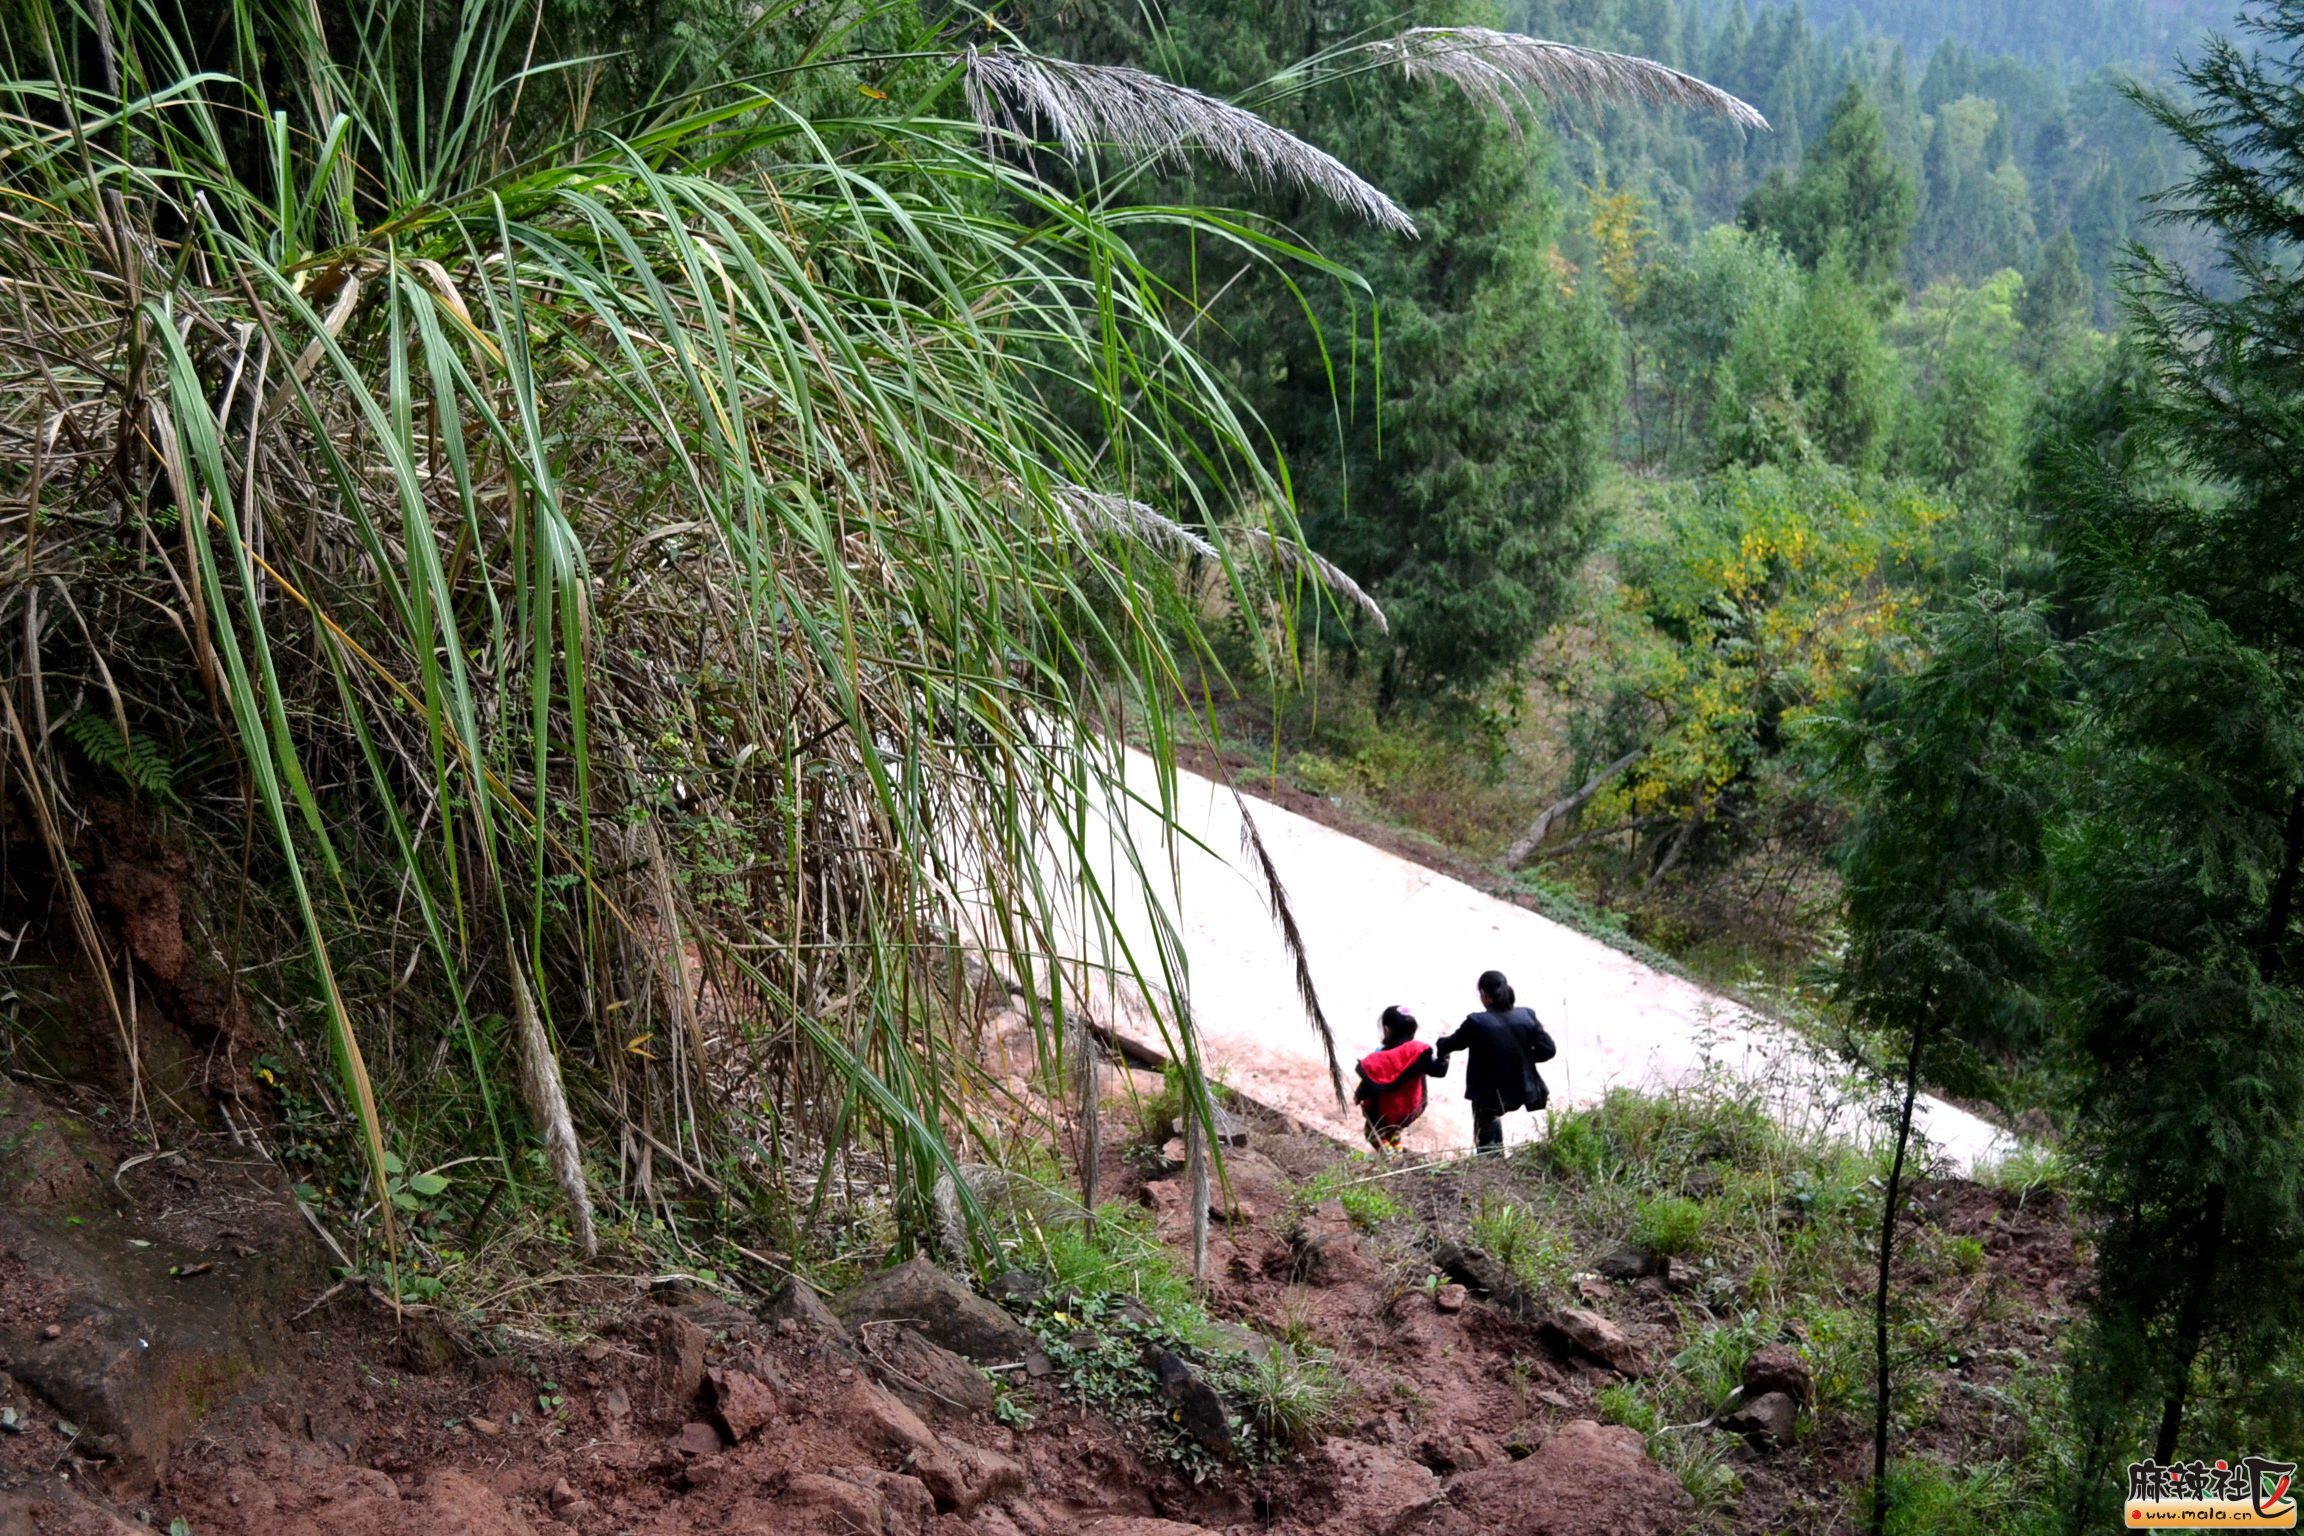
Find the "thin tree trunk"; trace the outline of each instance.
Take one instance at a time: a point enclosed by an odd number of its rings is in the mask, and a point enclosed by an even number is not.
[[[1080,1184],[1082,1202],[1092,1231],[1098,1199],[1102,1144],[1100,1051],[1096,1039],[1085,1026],[1077,1026],[1074,1040],[1075,1064],[1078,1078],[1080,1141]]]
[[[2284,854],[2283,863],[2270,897],[2258,947],[2258,974],[2268,979],[2281,969],[2281,953],[2293,915],[2300,865],[2304,863],[2304,784],[2300,784],[2291,792],[2284,830]]]
[[[2179,1316],[2177,1346],[2157,1437],[2155,1459],[2166,1466],[2175,1458],[2187,1398],[2190,1372],[2201,1346],[2208,1309],[2225,1240],[2226,1188],[2221,1183],[2210,1186],[2205,1196],[2200,1244],[2194,1265],[2192,1283]]]
[[[1659,862],[1643,881],[1643,885],[1651,885],[1662,879],[1674,869],[1684,853],[1688,843],[1703,821],[1703,813],[1699,811],[1688,818],[1681,826]]]
[[[1191,1223],[1192,1274],[1196,1283],[1204,1287],[1207,1282],[1207,1260],[1211,1196],[1208,1138],[1208,1126],[1215,1110],[1212,1102],[1204,1102],[1196,1111],[1188,1106],[1185,1118],[1186,1176],[1188,1196],[1192,1202]]]
[[[1922,995],[1919,1022],[1915,1024],[1905,1076],[1895,1150],[1884,1194],[1874,1305],[1874,1325],[1876,1356],[1876,1399],[1874,1433],[1872,1536],[1885,1536],[1889,1501],[1886,1488],[1889,1425],[1891,1414],[1891,1375],[1888,1315],[1896,1230],[1898,1223],[1902,1181],[1910,1137],[1933,986],[1932,982]]]
[[[1599,771],[1576,792],[1548,806],[1505,853],[1506,867],[1516,867],[1528,860],[1554,825],[1579,810],[1610,780],[1628,768],[1644,754],[1647,749],[1645,744],[1630,751]]]

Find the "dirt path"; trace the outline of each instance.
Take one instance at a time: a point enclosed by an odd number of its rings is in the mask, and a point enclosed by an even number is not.
[[[1559,1042],[1559,1057],[1545,1071],[1556,1107],[1593,1103],[1612,1085],[1664,1087],[1715,1066],[1751,1083],[1781,1118],[1838,1122],[1861,1135],[1867,1108],[1835,1065],[1818,1059],[1788,1032],[1715,993],[1647,966],[1597,940],[1261,798],[1246,801],[1285,890],[1349,1081],[1352,1060],[1377,1046],[1376,1016],[1387,1003],[1410,1007],[1433,1039],[1474,1006],[1473,979],[1486,968],[1503,969]],[[1229,790],[1196,773],[1179,772],[1173,815],[1193,843],[1178,853],[1172,882],[1160,854],[1159,816],[1149,803],[1135,808],[1125,828],[1176,917],[1202,1046],[1219,1077],[1253,1097],[1349,1138],[1357,1135],[1357,1119],[1333,1099],[1324,1053],[1296,995],[1294,970],[1265,901],[1265,886],[1243,845],[1240,809]],[[1974,1115],[1929,1096],[1920,1107],[1920,1127],[1948,1161],[1965,1171],[2006,1151],[2003,1134]],[[1411,1136],[1416,1149],[1431,1152],[1470,1146],[1472,1121],[1458,1082],[1436,1084],[1432,1111]],[[1132,949],[1152,953],[1140,883],[1109,849],[1103,863]],[[1149,759],[1130,754],[1130,785],[1148,803],[1159,796]],[[1535,1133],[1529,1116],[1512,1116],[1507,1135],[1517,1141]]]

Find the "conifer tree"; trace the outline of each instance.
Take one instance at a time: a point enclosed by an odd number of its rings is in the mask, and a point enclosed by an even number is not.
[[[2304,852],[2304,547],[2295,513],[2304,492],[2304,288],[2296,207],[2304,190],[2304,102],[2293,86],[2304,60],[2304,0],[2275,0],[2245,49],[2220,41],[2183,72],[2184,101],[2138,93],[2144,107],[2190,154],[2195,170],[2163,203],[2163,218],[2213,237],[2228,270],[2215,291],[2165,260],[2137,257],[2128,308],[2148,387],[2137,393],[2118,462],[2069,465],[2052,526],[2092,627],[2080,654],[2089,707],[2070,743],[2072,824],[2058,840],[2059,920],[2068,945],[2065,1022],[2079,1070],[2074,1133],[2103,1222],[2086,1402],[2099,1457],[2111,1457],[2143,1417],[2158,1460],[2177,1456],[2195,1395],[2213,1388],[2226,1409],[2282,1387],[2273,1371],[2304,1311],[2304,993],[2296,930]]]
[[[1936,629],[1929,665],[1878,700],[1873,721],[1835,727],[1840,766],[1861,807],[1843,854],[1849,941],[1838,990],[1853,1014],[1902,1048],[1901,1085],[1877,1251],[1874,1304],[1875,1392],[1872,1532],[1885,1531],[1892,1496],[1888,1476],[1892,1386],[1890,1324],[1893,1273],[1915,1100],[1920,1079],[1955,1051],[2002,1048],[2031,1028],[2041,959],[2032,912],[2040,866],[2047,783],[2039,744],[2051,735],[2060,693],[2059,659],[2041,612],[1998,593],[1982,593],[1954,609]]]
[[[1775,173],[1746,202],[1741,220],[1749,226],[1772,230],[1805,267],[1816,268],[1830,251],[1839,250],[1856,282],[1874,290],[1893,283],[1899,273],[1916,210],[1917,194],[1913,178],[1888,150],[1880,114],[1860,85],[1852,81],[1835,104],[1825,134],[1810,150],[1797,182]]]

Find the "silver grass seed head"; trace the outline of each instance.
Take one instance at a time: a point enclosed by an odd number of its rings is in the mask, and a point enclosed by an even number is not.
[[[1248,529],[1241,535],[1249,545],[1281,567],[1305,573],[1369,616],[1381,633],[1389,633],[1388,619],[1378,603],[1349,574],[1321,555],[1294,543],[1276,539],[1265,529]]]
[[[1766,118],[1750,103],[1695,77],[1652,60],[1477,27],[1419,27],[1367,46],[1371,57],[1397,64],[1410,79],[1436,77],[1452,83],[1474,99],[1509,118],[1513,104],[1529,104],[1532,96],[1548,103],[1631,102],[1651,106],[1674,106],[1718,115],[1746,130],[1768,130]]]
[[[969,50],[965,62],[965,91],[971,114],[985,130],[1031,140],[1035,123],[1076,160],[1099,143],[1155,163],[1181,165],[1194,148],[1260,187],[1284,183],[1324,196],[1370,222],[1411,237],[1418,233],[1412,218],[1391,199],[1336,158],[1246,110],[1143,71],[1120,66],[1083,65],[1004,47]]]
[[[1051,488],[1051,498],[1058,513],[1077,534],[1113,533],[1154,547],[1213,560],[1221,558],[1218,549],[1205,538],[1141,501],[1072,484],[1059,484]]]

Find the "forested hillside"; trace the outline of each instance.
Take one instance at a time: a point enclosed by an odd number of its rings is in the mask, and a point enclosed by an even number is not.
[[[2157,75],[2180,53],[2196,52],[2206,32],[2229,28],[2233,9],[2215,0],[1817,0],[1803,7],[1820,26],[1831,28],[1851,21],[1925,54],[1947,41],[2006,53],[2020,61],[2063,76],[2081,75],[2108,64]]]
[[[1920,282],[1951,276],[1974,282],[2003,267],[2030,271],[2042,250],[2069,232],[2097,295],[2098,319],[2111,319],[2111,278],[2127,241],[2143,238],[2200,265],[2196,235],[2146,224],[2141,199],[2175,178],[2180,154],[2122,95],[2125,80],[2155,78],[2175,62],[2172,45],[2130,55],[2083,50],[2034,51],[2050,16],[2025,6],[2023,25],[1958,29],[1920,41],[1880,18],[1849,17],[1831,28],[1804,9],[1603,0],[1531,0],[1515,12],[1514,23],[1538,34],[1653,54],[1738,92],[1768,113],[1773,132],[1748,137],[1718,125],[1609,111],[1567,116],[1560,129],[1568,184],[1606,183],[1640,193],[1660,234],[1679,243],[1736,214],[1747,195],[1774,173],[1794,174],[1852,83],[1878,110],[1888,151],[1914,176],[1918,195],[1906,271]],[[2096,7],[2072,6],[2073,25],[2095,20]]]

